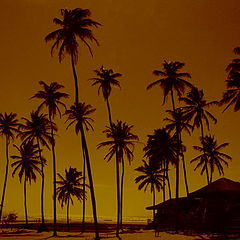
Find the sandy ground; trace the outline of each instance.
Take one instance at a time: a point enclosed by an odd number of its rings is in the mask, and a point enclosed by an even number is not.
[[[14,232],[14,231],[7,233],[0,233],[0,239],[9,240],[40,240],[46,239],[67,240],[71,239],[72,240],[78,239],[85,240],[93,240],[94,238],[94,234],[92,233],[86,233],[82,234],[76,233],[62,232],[58,233],[58,237],[52,237],[51,238],[52,234],[51,232],[45,233],[36,233],[36,231],[31,230],[27,230],[29,231],[19,232]],[[160,233],[160,236],[156,237],[155,238],[155,234],[153,230],[143,230],[137,232],[131,233],[127,233],[121,234],[121,239],[124,240],[149,240],[154,239],[159,240],[157,239],[168,240],[206,240],[211,239],[204,235],[200,236],[199,235],[191,236],[190,236],[178,234],[174,234],[163,232]],[[114,233],[100,233],[101,239],[113,240],[117,239],[119,239],[114,236]]]

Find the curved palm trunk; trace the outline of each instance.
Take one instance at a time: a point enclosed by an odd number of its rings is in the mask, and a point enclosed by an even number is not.
[[[206,171],[207,182],[209,185],[210,182],[208,168],[207,163],[207,159],[205,159]],[[200,121],[201,131],[201,136],[203,140],[204,137],[204,131],[202,121]],[[205,150],[203,145],[204,156],[205,154]]]
[[[119,233],[120,227],[122,221],[121,210],[121,202],[122,196],[121,198],[120,183],[120,174],[119,163],[119,159],[118,148],[116,151],[116,179],[117,191],[116,189],[117,195],[117,218],[116,233],[116,237],[120,238],[119,237]],[[107,107],[109,122],[111,128],[112,126],[112,116],[110,107],[109,98],[106,98]]]
[[[70,230],[69,217],[69,199],[68,197],[67,204],[67,211],[66,216],[67,214],[67,224],[68,232]]]
[[[6,135],[6,161],[5,176],[3,189],[1,202],[0,211],[0,223],[2,219],[3,210],[5,195],[7,183],[9,168],[9,158],[8,153],[9,141]]]
[[[53,124],[50,112],[49,113],[49,119],[51,127],[51,132],[52,144],[51,142],[52,148],[53,166],[53,211],[54,209],[53,214],[54,218],[53,227],[53,236],[57,236],[57,215],[56,210],[57,212],[56,205],[56,164],[55,147],[55,143],[53,129]]]
[[[40,139],[36,138],[37,140],[38,149],[39,153],[39,158],[41,162],[41,173],[42,177],[41,192],[41,214],[42,222],[39,230],[40,232],[43,231],[47,230],[47,228],[45,224],[44,211],[44,193],[45,179],[44,168],[44,164],[41,154],[41,152],[39,140]]]
[[[120,226],[119,226],[122,231],[122,224],[123,208],[123,197],[124,193],[123,195],[124,183],[125,167],[124,158],[123,160],[123,155],[121,152],[122,171],[121,180],[120,194],[121,198],[120,203],[120,217],[119,215],[120,221]]]
[[[80,126],[80,130],[82,139],[82,143],[84,148],[83,149],[86,159],[86,164],[88,175],[90,191],[92,204],[92,208],[94,221],[95,227],[95,236],[96,240],[100,239],[99,234],[98,226],[97,215],[96,202],[94,190],[93,178],[92,177],[91,166],[90,161],[87,144],[83,127],[82,123]]]
[[[187,173],[185,163],[184,153],[182,147],[181,145],[181,147],[180,151],[181,149],[182,163],[183,167],[184,179],[186,190],[187,197],[189,195],[189,191],[187,177]],[[182,142],[181,133],[181,131],[179,135],[180,141],[181,142]]]
[[[179,128],[177,127],[176,131],[177,135],[178,149],[177,153],[176,166],[176,199],[180,198],[179,197],[179,155],[180,147],[179,132]],[[173,107],[174,115],[176,112],[175,104],[174,100],[173,89],[171,89],[172,106]]]
[[[25,224],[27,228],[28,226],[28,220],[27,205],[27,191],[26,186],[27,180],[25,175],[24,184],[24,202],[25,216]]]
[[[72,53],[71,56],[71,62],[74,79],[75,91],[75,103],[78,103],[79,101],[79,94],[78,83],[78,79],[75,67],[74,58]]]

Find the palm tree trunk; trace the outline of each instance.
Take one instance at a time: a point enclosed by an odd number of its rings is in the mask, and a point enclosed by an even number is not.
[[[163,185],[163,202],[165,202],[166,198],[166,162],[167,161],[163,160],[162,169],[164,170],[163,174],[164,172]]]
[[[181,146],[181,151],[182,161],[183,167],[184,179],[186,190],[187,197],[189,195],[189,191],[187,177],[187,173],[185,163],[184,153],[182,148]],[[181,133],[179,134],[180,142],[182,142]]]
[[[2,219],[2,217],[4,204],[5,194],[7,183],[8,176],[9,160],[8,152],[9,142],[7,135],[6,138],[6,161],[5,176],[3,189],[1,202],[0,211],[0,223]]]
[[[41,162],[41,173],[42,177],[41,194],[41,214],[42,222],[39,230],[42,231],[47,230],[46,228],[44,216],[44,192],[45,180],[44,167],[44,163],[42,158],[41,153],[40,145],[38,137],[37,138],[36,137],[37,141],[37,142],[39,154],[39,158]]]
[[[120,203],[120,229],[123,230],[122,228],[122,224],[123,208],[123,197],[124,193],[123,195],[124,183],[125,167],[123,156],[122,152],[121,154],[122,170],[121,183],[120,197],[121,196],[120,200],[121,198]]]
[[[166,168],[167,166],[166,173],[166,177],[168,185],[169,199],[172,199],[171,188],[169,176],[168,171],[168,165],[170,164],[166,163]]]
[[[83,197],[82,212],[82,232],[85,232],[85,217],[86,201],[86,159],[84,149],[83,151],[84,147],[82,143],[83,162]]]
[[[210,182],[208,168],[207,164],[207,160],[205,157],[205,161],[206,169],[205,167],[206,171],[207,182],[209,185]],[[204,131],[202,121],[200,121],[201,131],[201,136],[203,140],[204,137]],[[203,145],[204,156],[205,154],[205,150]]]
[[[27,205],[27,193],[26,186],[27,180],[25,175],[24,184],[24,202],[25,216],[25,224],[27,228],[28,226],[28,220]]]
[[[78,83],[78,79],[75,67],[75,64],[73,54],[71,54],[71,62],[74,79],[75,89],[75,103],[78,103],[79,101],[79,94]]]
[[[107,97],[106,100],[107,106],[109,121],[111,128],[112,126],[112,119],[110,107],[109,99]]]
[[[153,195],[153,208],[154,206],[153,213],[153,222],[155,219],[155,189],[153,185],[152,189]]]
[[[179,154],[180,148],[179,133],[179,129],[177,126],[176,130],[177,136],[178,148],[177,152],[176,167],[176,199],[180,198],[179,197]],[[174,99],[173,90],[171,87],[171,93],[172,103],[172,107],[175,115],[176,111]]]
[[[96,240],[100,239],[99,234],[98,226],[97,215],[96,202],[94,190],[93,178],[92,177],[91,166],[90,161],[87,144],[83,127],[82,123],[80,126],[80,130],[82,139],[82,143],[84,148],[83,149],[86,159],[86,164],[88,175],[90,191],[92,204],[92,208],[94,221],[95,229],[95,238]]]
[[[53,211],[54,209],[53,214],[54,218],[53,227],[53,236],[57,236],[57,215],[56,210],[57,212],[56,203],[56,164],[55,147],[55,143],[53,129],[53,124],[50,111],[49,112],[49,119],[51,127],[51,135],[52,143],[51,141],[52,148],[53,166]]]
[[[68,232],[70,230],[69,219],[69,199],[68,197],[67,204],[67,224]]]

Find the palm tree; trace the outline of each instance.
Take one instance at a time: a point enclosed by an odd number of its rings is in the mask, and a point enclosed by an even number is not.
[[[143,166],[141,166],[135,169],[137,171],[141,173],[143,175],[138,176],[135,180],[135,183],[140,183],[138,187],[138,190],[142,190],[144,187],[144,191],[145,193],[147,189],[150,184],[150,192],[152,193],[153,199],[153,206],[155,206],[156,190],[159,192],[163,187],[165,177],[163,173],[165,172],[165,169],[157,169],[156,166],[153,165],[149,162],[148,164],[144,159],[143,161]],[[155,213],[155,209],[153,209],[153,218],[154,220]]]
[[[202,139],[205,135],[204,134],[204,127],[203,123],[204,121],[209,131],[209,119],[213,121],[216,124],[217,120],[206,108],[218,103],[219,102],[215,101],[208,102],[204,99],[204,95],[203,90],[199,90],[195,87],[193,88],[192,88],[190,92],[188,92],[186,97],[180,98],[180,101],[182,101],[187,105],[183,107],[182,106],[183,113],[184,111],[184,116],[187,121],[193,121],[192,125],[194,131],[194,127],[201,128],[201,135]],[[205,172],[206,171],[207,181],[209,184],[209,177],[208,168],[206,164]]]
[[[61,101],[63,98],[68,98],[69,95],[65,93],[58,91],[63,88],[64,88],[64,86],[57,83],[58,82],[52,82],[49,86],[46,82],[41,81],[38,83],[42,86],[43,90],[38,91],[32,98],[36,98],[42,100],[42,102],[39,106],[37,110],[38,111],[40,111],[44,106],[47,108],[48,112],[48,117],[50,122],[51,134],[51,146],[53,162],[53,197],[54,223],[53,236],[57,236],[56,226],[57,228],[56,204],[56,165],[55,146],[54,131],[56,130],[55,123],[54,125],[53,120],[57,113],[61,114],[60,110],[58,106],[59,105],[65,108],[65,104]]]
[[[87,115],[89,115],[95,111],[95,109],[90,105],[83,103],[75,103],[75,104],[71,106],[69,110],[66,110],[65,114],[69,116],[68,117],[67,121],[70,121],[67,128],[73,124],[75,124],[75,131],[77,135],[80,131],[81,136],[82,148],[84,159],[84,170],[85,168],[85,162],[86,160],[86,164],[88,175],[90,191],[92,204],[92,208],[95,227],[96,240],[97,239],[99,239],[98,225],[97,214],[96,202],[94,190],[94,186],[91,167],[90,159],[88,149],[85,133],[84,128],[84,126],[86,130],[93,129],[91,123],[92,119]],[[83,185],[84,186],[83,191],[85,195],[85,181]],[[83,176],[83,179],[85,179],[85,176]],[[84,195],[83,200],[85,197]]]
[[[98,144],[97,148],[105,147],[105,146],[109,147],[109,151],[104,158],[110,161],[113,156],[116,155],[118,160],[116,163],[116,171],[117,193],[117,206],[119,206],[119,210],[117,218],[118,219],[117,223],[117,229],[116,234],[118,238],[119,228],[121,228],[122,220],[123,198],[124,179],[125,171],[124,154],[130,163],[133,159],[133,155],[134,145],[138,139],[137,135],[131,133],[133,126],[126,123],[118,120],[116,124],[112,122],[112,126],[107,128],[104,132],[109,140]],[[122,169],[121,184],[120,182],[119,167],[119,163],[123,164],[122,165]]]
[[[53,22],[58,26],[60,26],[60,28],[48,34],[45,38],[46,42],[50,41],[54,41],[51,50],[51,54],[52,56],[55,49],[59,49],[58,56],[61,63],[66,53],[71,56],[71,62],[74,79],[75,87],[75,102],[78,103],[79,99],[78,81],[75,66],[78,60],[79,47],[78,40],[85,45],[86,45],[91,55],[93,56],[91,48],[88,41],[95,42],[98,46],[98,41],[94,36],[92,32],[91,27],[97,27],[101,25],[101,24],[89,18],[92,15],[89,9],[76,8],[72,10],[65,9],[61,9],[60,13],[63,18],[63,20],[54,17]]]
[[[108,111],[109,121],[110,127],[112,124],[112,117],[110,108],[109,97],[111,93],[112,89],[112,86],[116,86],[120,88],[120,86],[119,82],[116,78],[120,77],[123,75],[119,73],[114,73],[112,69],[105,69],[102,65],[100,69],[101,70],[94,70],[97,76],[97,78],[93,78],[89,79],[94,81],[93,82],[92,86],[99,85],[98,89],[98,93],[99,95],[101,90],[103,97],[106,102]]]
[[[144,156],[148,158],[151,165],[155,166],[157,169],[162,168],[160,169],[164,169],[164,177],[165,175],[163,186],[163,199],[165,202],[165,180],[166,178],[168,185],[169,197],[171,200],[171,191],[170,182],[168,174],[170,164],[176,166],[177,156],[178,147],[178,143],[176,135],[172,136],[169,133],[165,128],[161,128],[163,129],[158,129],[154,130],[154,134],[152,135],[148,135],[148,140],[146,145],[143,149],[145,153]]]
[[[42,178],[41,195],[41,212],[42,222],[38,230],[39,232],[48,230],[46,224],[45,226],[44,209],[44,189],[45,183],[44,164],[45,166],[44,160],[41,155],[41,146],[46,146],[49,150],[49,145],[47,144],[51,143],[52,138],[51,137],[50,131],[51,129],[51,125],[49,119],[47,118],[47,114],[40,113],[37,111],[32,111],[30,114],[30,119],[25,118],[21,118],[25,121],[24,124],[20,124],[19,127],[20,131],[19,135],[23,141],[24,142],[32,141],[33,142],[35,141],[38,147],[38,150],[39,158],[41,162],[41,174]],[[54,131],[57,131],[57,127],[53,124]]]
[[[175,135],[177,133],[177,129],[179,129],[179,139],[182,144],[182,132],[185,131],[190,135],[191,135],[192,126],[184,119],[184,115],[182,110],[181,108],[177,108],[175,112],[170,110],[165,111],[170,114],[171,118],[166,118],[163,120],[168,122],[167,126],[166,124],[166,129],[169,130],[170,134],[172,131]],[[182,157],[183,168],[184,178],[186,190],[187,196],[189,193],[188,183],[187,180],[187,175],[185,163],[184,153],[184,149],[182,147],[180,150],[180,153]]]
[[[162,77],[160,79],[148,85],[147,90],[150,89],[154,86],[155,86],[159,85],[163,90],[164,99],[163,100],[163,104],[165,103],[166,99],[169,94],[171,95],[172,107],[172,109],[175,113],[176,109],[174,97],[174,89],[177,93],[178,97],[181,97],[184,92],[186,87],[192,87],[192,84],[185,80],[184,78],[191,78],[190,74],[188,73],[182,73],[178,72],[185,66],[185,64],[177,61],[178,62],[170,62],[164,61],[163,66],[163,71],[155,70],[153,72],[154,75]],[[177,153],[177,157],[178,161],[176,163],[176,198],[180,197],[179,196],[179,150]],[[180,149],[179,131],[177,128],[177,137],[179,148]]]
[[[57,191],[58,199],[61,204],[62,209],[66,204],[67,206],[67,223],[69,229],[69,212],[70,202],[73,206],[73,197],[75,197],[79,200],[82,201],[84,196],[83,191],[83,184],[80,183],[83,181],[82,172],[77,171],[77,169],[70,166],[69,170],[65,169],[65,177],[58,173],[59,174],[57,174],[60,180],[61,181],[57,181],[58,187],[57,186]]]
[[[15,168],[14,169],[12,175],[13,177],[18,170],[18,174],[20,182],[21,184],[22,178],[24,178],[24,202],[25,216],[26,226],[28,226],[27,202],[27,182],[29,181],[30,185],[32,180],[35,182],[36,180],[36,174],[34,173],[39,172],[37,173],[41,174],[41,171],[38,165],[41,165],[41,161],[39,159],[39,152],[37,144],[33,144],[32,141],[27,141],[29,142],[22,143],[20,147],[19,147],[15,145],[13,146],[18,150],[19,154],[20,155],[15,155],[11,156],[12,159],[16,159],[16,161],[10,165]]]
[[[229,145],[229,143],[225,143],[218,145],[216,139],[215,141],[214,136],[209,135],[211,136],[206,136],[202,138],[201,139],[202,146],[193,146],[193,148],[201,153],[201,154],[190,161],[192,162],[190,163],[199,161],[194,170],[198,168],[202,167],[201,172],[202,175],[205,170],[206,166],[206,163],[209,167],[210,171],[210,184],[212,181],[212,179],[215,168],[216,167],[220,175],[224,175],[223,163],[226,167],[228,164],[227,160],[232,160],[232,158],[228,155],[224,153],[220,152],[221,149]]]
[[[17,134],[18,132],[18,120],[16,119],[17,115],[16,113],[12,113],[8,114],[5,112],[4,114],[0,113],[0,135],[5,137],[6,151],[6,162],[5,175],[3,189],[1,202],[0,209],[0,220],[1,222],[4,204],[5,195],[7,184],[8,175],[9,169],[9,146],[10,142],[14,140],[16,132]]]
[[[239,72],[240,70],[240,59],[238,58],[234,58],[236,59],[233,59],[231,63],[226,67],[226,71],[227,71],[229,75],[228,75],[229,77],[232,73],[236,72]],[[233,49],[233,52],[237,55],[239,55],[240,53],[240,47],[237,47]]]

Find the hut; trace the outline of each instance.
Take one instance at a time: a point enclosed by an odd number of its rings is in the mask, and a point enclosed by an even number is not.
[[[240,183],[226,178],[221,178],[194,192],[190,193],[188,197],[184,197],[177,199],[170,199],[155,206],[147,207],[148,211],[156,208],[157,212],[154,219],[154,223],[160,226],[164,230],[175,229],[188,230],[200,232],[236,232],[240,233]]]

